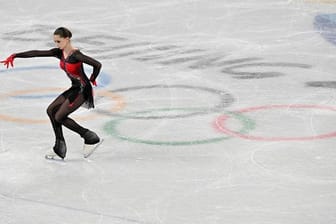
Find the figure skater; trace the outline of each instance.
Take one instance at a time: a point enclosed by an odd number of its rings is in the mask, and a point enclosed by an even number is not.
[[[96,60],[81,53],[79,49],[73,47],[71,43],[72,34],[69,29],[62,27],[58,27],[54,32],[53,38],[57,48],[53,48],[49,50],[34,50],[11,54],[7,59],[0,61],[8,68],[9,66],[14,67],[14,58],[20,58],[43,57],[57,57],[60,61],[60,68],[64,70],[67,75],[70,79],[72,83],[71,87],[58,96],[47,108],[47,113],[50,119],[55,135],[55,144],[52,152],[46,155],[46,159],[55,159],[58,155],[63,161],[66,155],[67,149],[62,129],[62,125],[79,134],[84,140],[83,154],[86,159],[96,148],[102,141],[97,135],[96,133],[79,125],[79,124],[69,117],[69,115],[80,107],[85,105],[88,108],[94,108],[94,103],[92,85],[96,85],[96,79],[101,69],[101,63]],[[93,67],[93,71],[89,79],[83,70],[83,63],[87,64]]]

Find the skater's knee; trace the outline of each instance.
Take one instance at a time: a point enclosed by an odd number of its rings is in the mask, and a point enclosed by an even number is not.
[[[64,123],[62,122],[66,119],[66,115],[65,117],[58,113],[56,113],[54,117],[55,121],[59,123]]]
[[[47,114],[50,118],[53,117],[53,111],[52,107],[49,106],[46,111]]]

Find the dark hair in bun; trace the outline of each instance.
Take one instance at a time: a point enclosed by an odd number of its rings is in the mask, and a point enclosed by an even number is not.
[[[58,28],[54,31],[54,35],[58,35],[63,38],[71,38],[72,36],[72,34],[70,30],[64,27],[60,27]]]

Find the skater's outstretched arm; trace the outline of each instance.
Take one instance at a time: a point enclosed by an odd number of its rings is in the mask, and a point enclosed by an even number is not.
[[[55,57],[59,58],[62,56],[62,52],[61,50],[57,48],[52,48],[54,49],[46,50],[34,50],[17,53],[15,53],[9,56],[9,57],[2,61],[0,62],[2,63],[8,68],[9,66],[14,67],[14,59],[17,58],[22,58],[41,57]]]

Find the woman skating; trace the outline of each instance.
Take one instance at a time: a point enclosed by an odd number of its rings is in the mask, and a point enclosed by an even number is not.
[[[67,28],[61,27],[54,31],[53,39],[57,47],[49,50],[34,50],[11,54],[5,61],[0,61],[7,67],[12,66],[15,58],[48,57],[57,57],[60,61],[60,68],[65,71],[72,83],[71,87],[56,98],[47,108],[47,113],[50,119],[55,135],[55,144],[53,148],[53,152],[46,155],[46,158],[53,159],[58,156],[63,159],[65,158],[67,150],[66,143],[63,135],[62,126],[64,126],[77,133],[84,139],[84,144],[83,153],[85,158],[88,157],[101,142],[101,140],[95,132],[83,127],[68,116],[84,104],[89,108],[94,108],[93,92],[91,83],[96,86],[96,79],[101,69],[101,63],[94,59],[85,55],[71,45],[71,40],[72,34]],[[83,63],[87,64],[93,67],[93,71],[89,79],[83,70]]]

